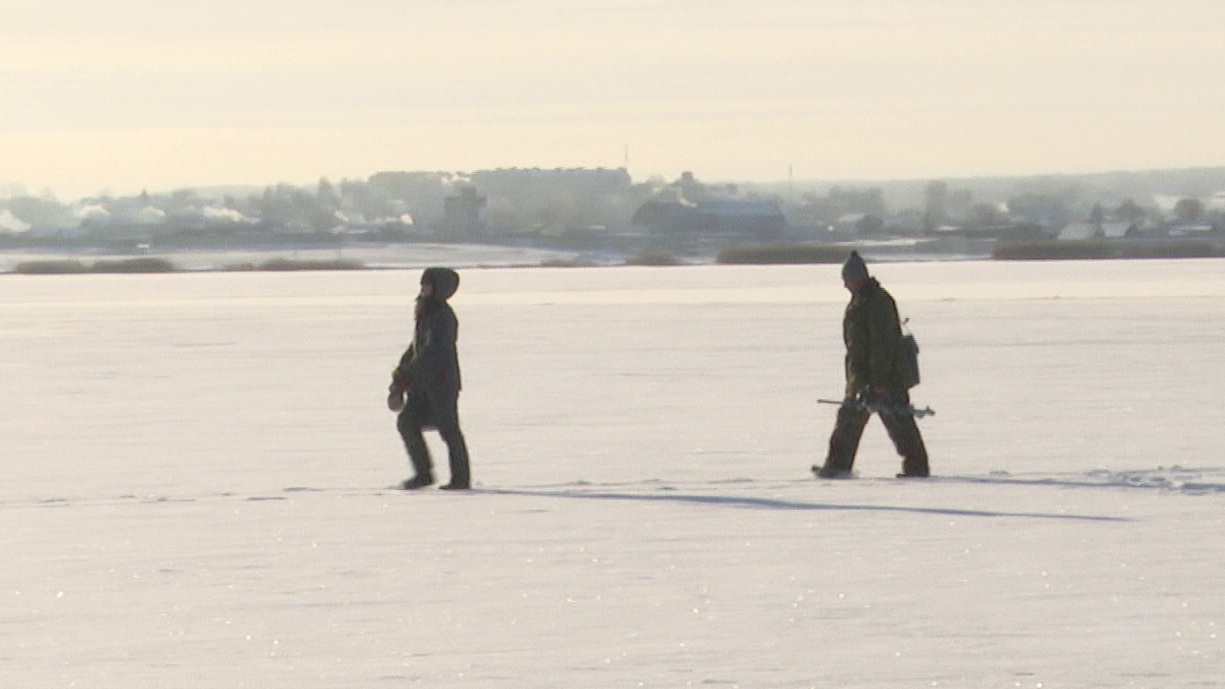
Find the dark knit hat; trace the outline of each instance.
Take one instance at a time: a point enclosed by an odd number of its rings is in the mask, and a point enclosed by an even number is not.
[[[842,278],[844,281],[859,280],[865,280],[869,278],[869,274],[866,265],[860,256],[857,251],[852,251],[842,267]]]

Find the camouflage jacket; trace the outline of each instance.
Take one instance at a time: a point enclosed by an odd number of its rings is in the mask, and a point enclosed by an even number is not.
[[[902,344],[903,336],[895,302],[891,295],[873,277],[859,292],[853,295],[846,309],[843,324],[843,334],[846,347],[845,367],[846,373],[846,396],[852,398],[865,386],[881,387],[894,392],[906,390],[902,368],[903,351]]]

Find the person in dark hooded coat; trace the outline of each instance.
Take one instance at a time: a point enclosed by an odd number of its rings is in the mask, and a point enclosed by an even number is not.
[[[859,443],[866,424],[876,409],[903,462],[899,477],[922,478],[930,475],[927,452],[913,413],[909,413],[910,401],[904,361],[903,336],[894,299],[869,273],[860,255],[853,251],[843,266],[842,279],[852,297],[845,311],[843,329],[845,346],[846,393],[829,442],[829,450],[824,465],[811,467],[819,478],[838,478],[850,475]]]
[[[462,386],[457,351],[458,320],[447,300],[457,291],[460,276],[450,268],[427,268],[422,275],[420,292],[415,304],[415,330],[413,340],[393,372],[388,401],[390,409],[399,411],[397,427],[407,449],[415,474],[400,485],[406,489],[422,488],[434,483],[431,455],[423,437],[423,429],[435,427],[448,447],[450,482],[440,487],[449,490],[467,490],[471,485],[468,451],[458,420],[458,397]]]

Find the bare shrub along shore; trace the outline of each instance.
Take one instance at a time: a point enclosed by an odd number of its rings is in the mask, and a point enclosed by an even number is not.
[[[845,261],[854,247],[842,245],[793,244],[791,245],[742,245],[726,247],[717,253],[716,260],[720,264],[743,265],[796,264],[814,264],[841,263]]]
[[[1204,258],[1225,256],[1225,247],[1222,243],[1206,240],[1089,240],[1009,241],[996,244],[991,257],[996,260],[1072,260],[1170,258]]]
[[[127,259],[106,259],[87,264],[78,259],[28,261],[16,265],[11,272],[16,274],[37,275],[51,275],[101,273],[115,274],[128,273],[164,273],[177,272],[181,270],[172,260],[147,256]],[[222,271],[254,271],[361,270],[366,269],[366,264],[354,259],[295,259],[277,258],[259,263],[245,263],[226,266]]]
[[[44,275],[94,273],[161,273],[174,272],[178,270],[174,263],[166,259],[149,257],[113,260],[97,260],[89,266],[77,259],[63,260],[41,260],[21,263],[14,267],[12,272],[20,274],[39,274]]]

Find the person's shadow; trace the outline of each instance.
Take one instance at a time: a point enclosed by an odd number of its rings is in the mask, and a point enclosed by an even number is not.
[[[1135,521],[1134,519],[1123,517],[1045,513],[1030,513],[952,508],[823,503],[745,496],[714,495],[665,490],[655,493],[622,492],[602,490],[557,489],[559,490],[479,488],[473,491],[485,494],[578,500],[597,500],[681,503],[745,509],[804,511],[830,511],[901,512],[963,517],[1044,519],[1119,522]]]

